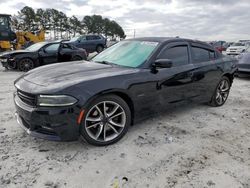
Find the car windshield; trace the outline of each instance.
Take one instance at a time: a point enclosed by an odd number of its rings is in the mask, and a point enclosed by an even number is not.
[[[122,41],[112,46],[96,56],[92,59],[93,61],[98,62],[109,62],[113,64],[130,67],[137,67],[144,63],[145,61],[150,55],[156,47],[158,44],[158,42],[138,41]]]
[[[233,43],[232,46],[245,46],[245,44],[243,43]]]
[[[26,50],[31,51],[36,51],[43,47],[43,46],[47,44],[47,42],[38,42],[40,43],[36,43],[32,45],[27,48],[26,49]]]
[[[70,39],[70,42],[74,42],[78,40],[80,38],[78,37],[74,37]]]

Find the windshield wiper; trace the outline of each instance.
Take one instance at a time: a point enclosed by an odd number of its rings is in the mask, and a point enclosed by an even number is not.
[[[95,62],[103,64],[114,65],[116,65],[114,63],[107,61],[95,61]]]

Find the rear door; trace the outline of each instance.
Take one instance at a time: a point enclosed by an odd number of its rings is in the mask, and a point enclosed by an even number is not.
[[[54,63],[58,62],[58,52],[60,44],[61,43],[52,43],[54,44],[50,44],[46,46],[42,49],[39,52],[39,56],[40,62],[44,65],[52,63]]]
[[[89,52],[94,52],[96,49],[97,41],[95,36],[89,35],[90,36],[86,36],[88,47]]]
[[[157,69],[159,72],[157,73],[158,79],[157,88],[162,91],[160,93],[161,100],[164,104],[175,103],[183,101],[193,97],[197,96],[197,93],[193,92],[193,74],[194,66],[189,62],[191,61],[190,56],[190,50],[189,43],[185,42],[175,42],[167,45],[163,48],[159,54],[156,59],[170,59],[173,63],[172,68]]]
[[[199,93],[199,98],[198,98],[201,102],[210,100],[210,98],[215,90],[216,87],[220,79],[223,72],[223,63],[222,59],[218,57],[216,52],[212,49],[209,48],[205,45],[204,45],[197,43],[191,43],[191,57],[194,68],[193,74],[194,90],[197,93]]]
[[[72,46],[66,43],[62,43],[60,46],[59,50],[58,61],[59,62],[65,62],[70,61],[72,60],[72,56],[74,52]]]

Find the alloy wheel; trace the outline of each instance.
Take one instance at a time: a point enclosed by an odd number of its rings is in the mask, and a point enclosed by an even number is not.
[[[32,69],[34,65],[33,66],[33,61],[29,59],[22,59],[19,63],[19,70],[24,71],[28,71]]]
[[[90,137],[96,141],[101,142],[106,142],[114,139],[119,136],[122,132],[126,124],[126,115],[124,109],[117,103],[113,101],[102,101],[91,108],[87,114],[85,120],[85,128],[87,133]]]
[[[223,81],[222,79],[218,87],[216,92],[216,96],[215,99],[218,104],[221,105],[226,101],[229,94],[230,86],[230,84],[227,79],[223,79]]]

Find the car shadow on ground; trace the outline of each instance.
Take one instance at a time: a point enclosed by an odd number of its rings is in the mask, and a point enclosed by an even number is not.
[[[143,134],[148,131],[148,129],[152,127],[153,126],[151,125],[156,126],[160,125],[162,120],[177,118],[183,115],[183,114],[187,114],[190,110],[191,109],[196,108],[200,108],[206,104],[197,104],[190,102],[184,102],[181,104],[175,105],[169,108],[162,109],[158,112],[131,126],[128,132],[122,140],[118,141],[118,143],[108,146],[101,147],[95,146],[88,144],[81,136],[78,141],[65,142],[49,141],[41,139],[31,137],[25,133],[23,133],[27,135],[25,136],[29,141],[29,143],[33,142],[35,144],[32,144],[34,148],[38,149],[39,152],[55,150],[60,153],[65,153],[78,151],[81,152],[98,148],[101,150],[104,150],[109,147],[112,148],[117,146],[118,145],[122,145],[124,144],[134,137],[134,135],[139,134]]]

